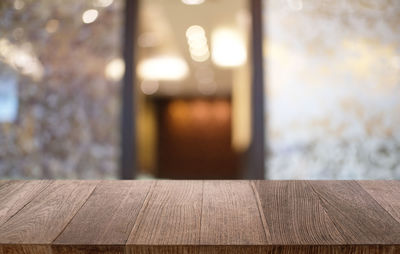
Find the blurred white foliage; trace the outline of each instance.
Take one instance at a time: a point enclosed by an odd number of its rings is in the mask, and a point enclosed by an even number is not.
[[[267,143],[270,150],[267,177],[274,179],[357,179],[390,178],[400,179],[400,70],[397,59],[400,55],[400,34],[398,29],[400,22],[400,1],[357,0],[353,1],[313,0],[303,1],[301,10],[294,11],[287,1],[281,0],[265,1],[266,47],[267,99],[269,133]]]

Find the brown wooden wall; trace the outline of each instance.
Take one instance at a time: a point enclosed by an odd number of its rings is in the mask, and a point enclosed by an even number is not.
[[[193,99],[163,100],[158,102],[158,120],[159,124],[158,133],[159,140],[158,161],[159,177],[177,179],[233,179],[238,178],[238,156],[233,150],[231,144],[231,104],[229,99],[222,98],[191,98]]]

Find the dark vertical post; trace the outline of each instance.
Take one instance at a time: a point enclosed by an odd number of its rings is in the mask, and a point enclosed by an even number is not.
[[[121,173],[120,177],[123,179],[133,179],[136,175],[136,144],[135,139],[136,127],[135,125],[134,92],[135,68],[134,63],[134,39],[135,39],[138,16],[138,0],[125,0],[125,18],[123,54],[125,65],[125,73],[123,81],[122,97],[121,128],[121,162],[120,167]]]
[[[244,175],[245,178],[250,179],[264,179],[265,171],[265,151],[264,147],[265,141],[264,105],[264,80],[263,75],[264,71],[263,64],[263,39],[262,0],[250,0],[251,5],[252,27],[252,85],[251,97],[252,119],[252,141],[247,156],[247,169]]]

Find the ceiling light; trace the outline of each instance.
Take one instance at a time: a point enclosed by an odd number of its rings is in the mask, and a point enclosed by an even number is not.
[[[191,57],[194,61],[199,62],[205,62],[210,56],[209,50],[208,52],[207,50],[206,54],[202,55],[192,55],[191,53]]]
[[[96,7],[106,7],[110,6],[113,2],[113,0],[94,0],[93,3]]]
[[[191,55],[202,56],[208,54],[209,51],[207,46],[199,48],[190,48],[190,51]]]
[[[245,63],[247,55],[245,46],[242,37],[235,30],[226,28],[220,28],[213,32],[212,37],[212,59],[216,65],[223,67],[232,67],[239,66]]]
[[[201,26],[195,25],[189,27],[186,31],[186,35],[189,47],[190,54],[192,59],[197,62],[203,62],[207,60],[210,56],[209,48],[208,48],[206,35],[204,30]]]
[[[201,37],[205,35],[205,31],[204,30],[201,26],[197,25],[192,25],[194,26],[190,26],[186,31],[186,36],[188,39],[192,37],[196,37],[200,36]]]
[[[197,5],[201,4],[205,2],[205,0],[182,0],[182,3],[189,5]]]
[[[207,46],[207,40],[205,36],[201,37],[195,39],[191,38],[188,39],[188,43],[190,47],[195,48],[197,48]]]
[[[120,58],[118,58],[111,60],[107,65],[105,70],[105,74],[108,79],[113,81],[117,81],[121,80],[124,74],[125,70],[125,65],[124,61]]]
[[[94,22],[97,19],[98,15],[98,11],[94,9],[88,9],[90,10],[86,10],[83,14],[82,17],[82,21],[87,24]]]
[[[188,68],[187,64],[181,57],[161,56],[157,57],[146,59],[140,62],[138,66],[138,72],[140,76],[144,79],[149,80],[179,80],[183,79],[187,76],[188,72]]]

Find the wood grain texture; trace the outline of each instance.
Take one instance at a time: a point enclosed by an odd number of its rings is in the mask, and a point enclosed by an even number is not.
[[[175,253],[182,254],[198,254],[199,252],[199,246],[197,245],[148,245],[144,244],[146,245],[136,245],[132,246],[128,245],[126,251],[126,253],[133,254],[177,254]]]
[[[18,212],[10,219],[0,227],[0,244],[50,244],[62,231],[75,214],[81,207],[92,192],[97,182],[79,181],[54,181],[43,191],[38,194],[34,199]]]
[[[21,244],[15,245],[17,244],[7,244],[3,245],[0,245],[0,254],[47,254],[52,254],[50,245],[36,244]]]
[[[53,242],[56,244],[75,244],[79,245],[88,244],[124,244],[127,240],[148,192],[153,182],[149,181],[104,181],[99,183],[96,189],[84,205],[74,217],[60,236]]]
[[[389,215],[362,187],[354,181],[309,181],[313,189],[318,195],[325,210],[336,226],[339,231],[346,241],[347,244],[399,244],[400,234],[400,224]]]
[[[236,245],[231,245],[229,246],[199,246],[199,253],[216,254],[246,253],[257,254],[398,254],[400,250],[400,246],[392,246],[370,245],[359,245],[355,246],[347,245],[340,246],[340,245],[275,245],[251,246],[247,245],[240,246]]]
[[[265,216],[267,229],[271,235],[272,244],[291,245],[343,244],[346,243],[320,203],[319,199],[307,182],[301,181],[253,181],[254,185],[258,194],[262,208],[263,214]]]
[[[135,245],[195,245],[199,243],[200,237],[200,226],[201,210],[203,181],[158,181],[149,194],[148,198],[145,202],[127,242],[127,249],[129,253],[136,253]]]
[[[8,220],[16,213],[32,200],[35,196],[46,188],[52,181],[21,181],[13,180],[11,181],[3,181],[0,186],[0,226]]]
[[[53,254],[57,253],[58,254],[99,254],[97,253],[106,254],[124,254],[125,252],[125,246],[123,245],[101,245],[103,244],[90,245],[84,244],[86,245],[73,245],[75,244],[68,245],[63,245],[57,244],[57,245],[51,247],[52,253]]]
[[[254,193],[249,181],[206,181],[204,184],[201,229],[201,236],[200,245],[254,245],[267,244],[267,238],[264,229]]]
[[[359,245],[355,246],[349,245],[302,245],[252,245],[215,245],[181,246],[148,246],[136,246],[135,250],[135,254],[174,254],[178,253],[189,254],[230,254],[234,253],[249,254],[396,254],[400,253],[400,246],[364,245]]]
[[[394,180],[390,181],[386,181],[380,180],[382,181],[357,181],[377,202],[395,219],[400,223],[400,181],[396,181]]]
[[[400,196],[398,181],[166,181],[0,181],[0,219],[4,222],[0,226],[0,254],[42,254],[92,253],[123,254],[181,253],[194,254],[224,253],[295,254],[400,254],[400,224],[399,219]]]

